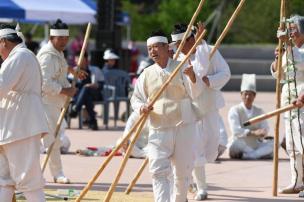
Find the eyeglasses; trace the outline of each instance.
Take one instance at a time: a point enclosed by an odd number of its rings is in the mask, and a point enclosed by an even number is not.
[[[287,30],[292,34],[293,34],[299,31],[298,30],[296,27],[291,27]]]

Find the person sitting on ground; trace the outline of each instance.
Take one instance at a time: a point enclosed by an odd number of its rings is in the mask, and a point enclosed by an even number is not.
[[[229,154],[230,158],[239,159],[253,159],[272,158],[273,154],[273,139],[264,138],[268,135],[269,128],[268,124],[266,120],[249,126],[243,126],[243,123],[252,118],[256,116],[260,115],[264,113],[262,109],[254,105],[253,104],[256,95],[255,74],[243,74],[241,88],[241,94],[242,102],[239,104],[234,106],[229,110],[228,117],[229,124],[231,131],[233,135],[228,147],[229,149]]]
[[[88,76],[86,79],[77,82],[77,86],[79,90],[73,99],[74,101],[74,105],[73,105],[69,115],[72,117],[76,117],[82,108],[84,104],[88,113],[89,119],[89,121],[88,119],[89,127],[93,130],[98,130],[98,127],[96,117],[96,113],[94,110],[94,104],[93,102],[98,100],[98,101],[102,100],[102,93],[101,95],[104,79],[104,77],[102,72],[98,67],[89,65],[89,62],[87,52],[86,54],[85,52],[83,61],[80,67],[82,70],[87,72]],[[75,58],[75,62],[77,63],[79,59],[80,52],[78,52]]]

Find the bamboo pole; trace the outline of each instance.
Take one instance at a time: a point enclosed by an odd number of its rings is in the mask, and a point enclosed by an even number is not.
[[[209,61],[212,58],[215,52],[218,48],[220,44],[226,35],[228,31],[232,25],[232,24],[240,11],[242,7],[245,2],[245,0],[241,0],[239,4],[229,20],[220,36],[213,47],[209,56]]]
[[[130,144],[129,145],[127,150],[125,154],[122,162],[118,171],[116,175],[116,177],[113,183],[112,183],[110,188],[107,193],[105,197],[104,202],[109,202],[116,187],[125,167],[128,160],[131,152],[135,144],[135,143],[140,135],[140,133],[142,129],[145,124],[145,122],[148,116],[148,114],[146,114],[143,120],[138,127],[136,132]]]
[[[274,149],[273,164],[273,173],[272,190],[272,194],[273,196],[277,196],[278,182],[278,158],[279,138],[280,117],[280,114],[277,114],[276,119],[275,127],[274,140],[274,146],[273,151]],[[280,38],[279,41],[279,51],[278,60],[276,64],[276,68],[278,72],[278,76],[276,80],[276,109],[279,109],[281,106],[281,86],[280,82],[282,73],[282,61],[283,49],[282,51],[283,46],[283,42]],[[283,21],[286,15],[286,4],[285,0],[281,0],[280,15],[280,29],[284,29],[284,23]]]
[[[197,41],[196,41],[194,45],[183,60],[175,69],[170,76],[155,95],[152,99],[152,101],[148,105],[152,107],[157,100],[178,72],[185,63],[189,58],[196,48],[201,42],[202,38],[205,36],[206,32],[206,30],[204,30],[199,37]],[[119,171],[117,175],[108,192],[104,201],[107,202],[109,201],[111,197],[118,182],[122,172],[122,170],[124,167],[126,162],[123,162]],[[133,148],[132,142],[129,146],[128,150],[129,150],[131,146],[131,144]],[[134,141],[134,139],[137,139],[137,137],[131,140]],[[127,161],[127,159],[123,161]]]
[[[264,120],[272,117],[284,112],[289,111],[293,109],[298,108],[297,106],[293,104],[289,104],[289,105],[280,108],[270,112],[257,116],[249,120],[244,123],[243,122],[243,126],[248,126]]]
[[[16,195],[14,193],[12,200],[12,202],[17,202],[16,197]]]
[[[68,96],[66,99],[65,103],[58,120],[57,121],[56,127],[55,130],[55,140],[51,145],[47,151],[46,157],[44,160],[42,168],[42,172],[44,172],[49,159],[50,155],[52,151],[57,138],[59,138],[59,136],[58,134],[60,130],[60,128],[66,112],[70,103],[71,97]],[[76,75],[74,75],[74,79],[73,80],[72,85],[74,88],[77,78],[78,74],[80,70],[80,66],[82,63],[87,45],[89,40],[89,37],[92,27],[91,23],[88,23],[84,40],[80,55],[77,65]]]
[[[148,157],[147,159],[146,157],[140,168],[137,172],[133,179],[127,188],[125,192],[125,194],[129,194],[132,190],[137,181],[141,175],[143,171],[147,165],[149,161]]]
[[[197,8],[190,21],[186,31],[178,48],[173,59],[173,60],[177,60],[178,57],[182,49],[182,48],[184,45],[188,35],[191,30],[192,27],[196,19],[200,12],[205,1],[206,0],[201,0]]]

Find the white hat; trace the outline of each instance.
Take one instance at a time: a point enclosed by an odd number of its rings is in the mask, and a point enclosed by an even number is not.
[[[242,75],[241,92],[246,91],[251,91],[256,92],[256,75],[254,74],[244,74]]]
[[[119,56],[112,52],[111,50],[107,49],[104,53],[103,59],[106,60],[115,59],[119,59]]]

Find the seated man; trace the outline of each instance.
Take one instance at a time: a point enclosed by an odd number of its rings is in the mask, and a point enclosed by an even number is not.
[[[93,130],[98,130],[98,127],[96,118],[96,114],[94,111],[94,106],[93,101],[102,100],[102,94],[101,94],[104,78],[102,71],[97,67],[95,66],[90,66],[89,63],[87,54],[85,54],[84,57],[82,65],[80,67],[83,71],[87,72],[88,76],[87,78],[78,82],[77,83],[77,88],[79,89],[77,93],[74,97],[73,100],[74,100],[74,104],[69,115],[72,117],[76,117],[79,112],[82,108],[83,105],[85,105],[89,118],[89,127]],[[77,64],[79,57],[79,52],[75,57],[75,61]]]
[[[273,152],[273,139],[265,139],[269,131],[269,127],[266,120],[246,127],[243,126],[243,123],[249,119],[264,113],[262,109],[255,106],[253,104],[256,95],[255,74],[243,74],[242,82],[241,87],[241,94],[242,102],[237,105],[232,107],[229,111],[228,115],[228,119],[231,131],[233,136],[229,144],[229,155],[231,158],[246,159],[253,159],[272,158]]]

